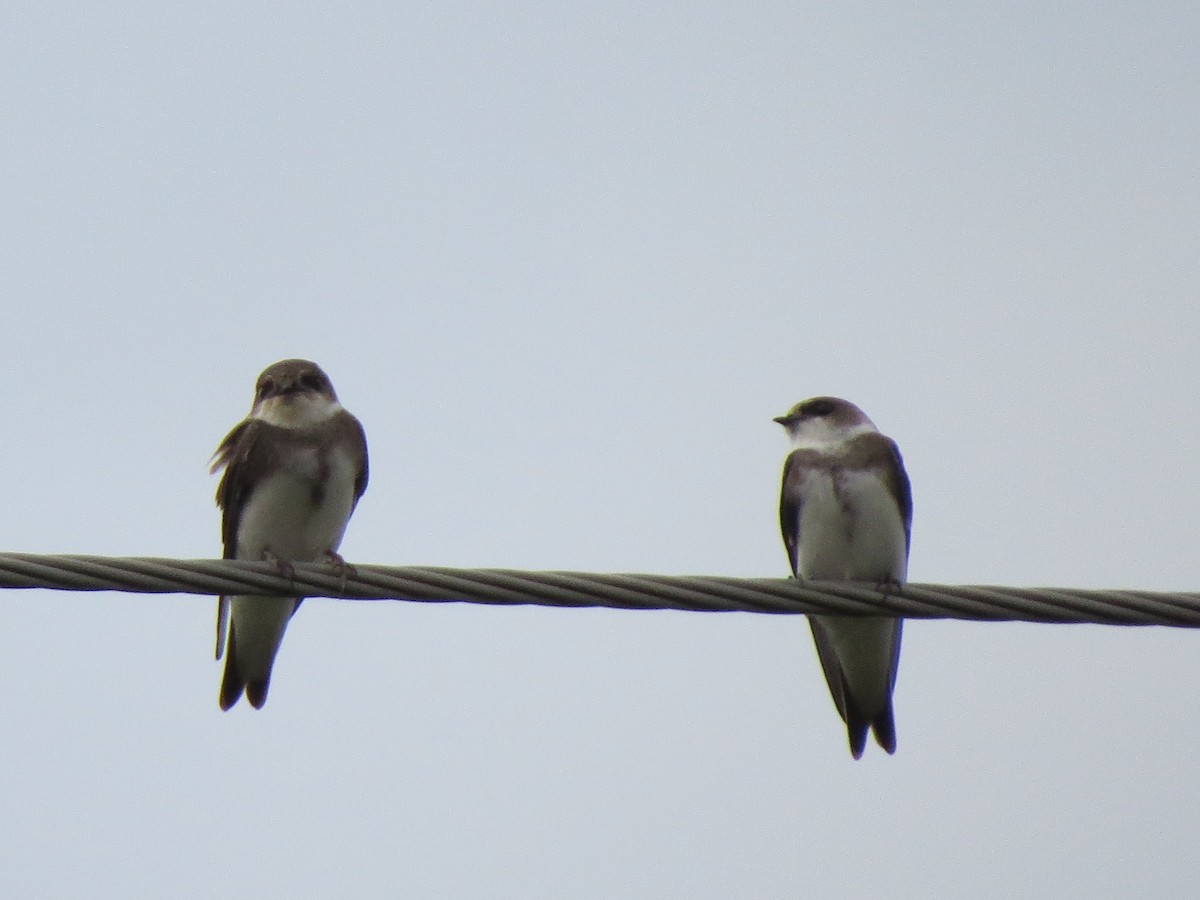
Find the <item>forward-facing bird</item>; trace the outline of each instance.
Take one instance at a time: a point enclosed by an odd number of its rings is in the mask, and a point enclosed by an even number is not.
[[[341,406],[329,378],[314,362],[292,359],[274,363],[258,377],[251,413],[227,435],[214,455],[212,473],[225,469],[215,497],[223,512],[222,531],[225,559],[274,560],[285,574],[292,563],[328,561],[343,569],[347,568],[337,552],[349,519],[368,482],[368,461],[365,434],[359,421]],[[244,691],[251,705],[260,709],[266,701],[274,660],[288,623],[302,601],[299,596],[221,596],[218,609],[216,658],[227,657],[219,699],[222,710],[232,708]]]

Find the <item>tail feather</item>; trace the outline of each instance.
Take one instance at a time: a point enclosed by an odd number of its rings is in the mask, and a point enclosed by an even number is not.
[[[890,636],[852,630],[862,626],[830,617],[810,617],[809,620],[822,670],[837,710],[846,725],[850,750],[854,759],[861,759],[869,734],[873,732],[879,745],[891,755],[896,751],[896,738],[891,696],[898,664],[901,619],[861,619],[858,623],[886,623],[892,630]],[[854,693],[836,641],[841,639],[843,652],[861,652],[863,641],[874,642],[880,637],[887,637],[890,644],[890,664],[885,696],[864,705],[862,697]],[[869,682],[873,676],[868,668],[868,684],[860,686],[860,692],[872,696]],[[859,646],[845,646],[852,640]],[[878,704],[881,700],[886,705],[880,710]],[[863,678],[860,659],[859,677]]]
[[[256,680],[248,682],[245,686],[245,690],[247,698],[251,705],[256,709],[261,709],[266,701],[270,680],[269,676],[261,680]]]
[[[226,596],[220,596],[218,602],[218,613],[216,629],[215,660],[220,660],[224,652],[225,638],[230,609],[230,598]]]
[[[894,754],[896,750],[896,739],[893,709],[891,702],[872,719],[868,719],[856,708],[852,697],[846,693],[846,708],[843,717],[846,723],[851,752],[855,760],[860,759],[864,751],[869,731],[873,734],[880,747],[890,754]]]
[[[239,700],[246,685],[237,667],[236,631],[231,622],[228,635],[228,643],[224,673],[219,696],[219,703],[222,710],[227,711]]]
[[[864,723],[859,723],[855,721],[847,722],[847,728],[850,750],[853,758],[857,760],[861,758],[864,752],[868,733],[868,725]]]
[[[286,630],[287,624],[299,604],[297,598],[277,597],[249,598],[254,601],[238,610],[237,602],[247,602],[247,598],[233,598],[234,609],[229,616],[225,672],[220,694],[220,706],[227,710],[237,703],[243,692],[254,709],[261,709],[266,701],[275,657]]]
[[[896,750],[896,737],[892,706],[890,702],[887,706],[874,720],[871,725],[876,741],[887,753],[894,754]],[[864,730],[864,742],[865,740],[865,728]]]

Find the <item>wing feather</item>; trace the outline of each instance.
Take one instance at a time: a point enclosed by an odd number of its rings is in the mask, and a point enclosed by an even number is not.
[[[780,500],[780,523],[783,540],[787,551],[793,574],[799,577],[798,569],[800,541],[800,522],[803,503],[803,489],[808,467],[811,463],[814,452],[810,450],[799,449],[791,452],[786,459],[783,472]]]
[[[369,469],[368,452],[365,431],[357,418],[348,414],[353,428],[353,435],[356,444],[355,451],[357,462],[357,469],[354,484],[354,507],[365,492],[369,479]]]
[[[247,474],[253,449],[262,424],[247,418],[229,432],[214,454],[210,474],[224,469],[216,494],[216,504],[223,512],[222,525],[223,559],[237,559],[237,538],[242,510],[254,482]],[[229,617],[230,598],[222,595],[218,600],[215,657],[219,660],[223,655]]]

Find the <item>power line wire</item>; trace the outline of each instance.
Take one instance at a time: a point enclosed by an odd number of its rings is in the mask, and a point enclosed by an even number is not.
[[[677,576],[357,565],[343,574],[329,564],[294,564],[288,578],[275,563],[209,559],[183,560],[156,558],[0,553],[0,588],[40,588],[61,590],[205,594],[283,594],[365,600],[393,600],[640,609],[669,609],[699,611],[738,611],[781,614],[891,615],[918,618],[1200,627],[1200,593],[995,586],[954,586],[912,583],[887,589],[865,582],[799,582],[793,579]]]

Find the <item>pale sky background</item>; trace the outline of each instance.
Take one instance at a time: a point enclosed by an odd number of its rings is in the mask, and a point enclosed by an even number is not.
[[[3,299],[0,549],[213,558],[221,553],[209,454],[248,409],[259,370],[285,356],[317,359],[368,432],[373,476],[342,549],[355,562],[756,576],[787,574],[775,510],[786,436],[770,419],[804,397],[831,392],[857,402],[902,448],[914,486],[913,581],[1200,589],[1196,403],[1200,330],[1200,7],[1196,3],[928,4],[243,3],[10,3],[0,37],[0,295]],[[1182,630],[911,622],[895,699],[900,750],[852,760],[801,617],[308,601],[287,631],[266,710],[218,710],[212,598],[30,592],[1,593],[0,894],[12,897],[850,898],[1193,897],[1200,823],[1200,635]]]

